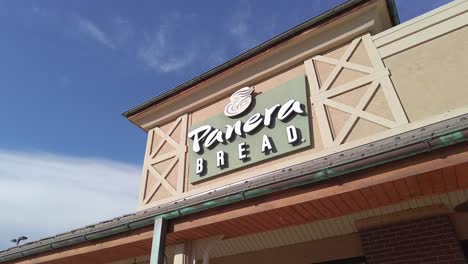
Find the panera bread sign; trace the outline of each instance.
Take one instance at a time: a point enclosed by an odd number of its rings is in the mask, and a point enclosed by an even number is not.
[[[311,145],[310,134],[309,116],[305,81],[305,77],[301,76],[269,91],[256,95],[253,87],[244,87],[233,93],[223,113],[193,126],[188,134],[189,142],[189,168],[190,182],[193,183],[219,175],[223,173],[256,163],[307,147]]]

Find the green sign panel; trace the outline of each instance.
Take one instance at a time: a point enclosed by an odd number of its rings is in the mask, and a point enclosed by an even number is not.
[[[239,90],[231,96],[231,102],[226,107],[224,113],[192,126],[189,130],[189,170],[190,182],[193,183],[207,179],[250,165],[310,146],[311,142],[309,118],[305,77],[301,76],[264,93],[255,95],[253,87],[246,87]]]

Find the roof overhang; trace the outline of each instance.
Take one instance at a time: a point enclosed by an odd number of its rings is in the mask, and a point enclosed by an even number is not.
[[[90,245],[102,240],[111,241],[127,234],[144,234],[146,243],[149,230],[145,229],[152,226],[156,217],[162,217],[168,219],[177,219],[177,223],[184,223],[186,217],[208,214],[215,208],[223,208],[229,211],[225,205],[237,203],[234,209],[249,208],[248,204],[258,205],[258,199],[269,199],[270,195],[284,205],[284,199],[280,199],[284,190],[290,190],[285,197],[290,197],[295,193],[315,195],[312,190],[320,190],[320,194],[326,192],[327,186],[359,186],[345,183],[354,178],[349,175],[361,175],[357,177],[367,183],[362,186],[370,186],[419,174],[425,172],[468,162],[467,146],[468,134],[468,114],[423,127],[352,149],[344,151],[255,177],[251,179],[178,200],[150,209],[75,230],[49,238],[29,243],[0,252],[0,263],[16,259],[22,259],[41,254],[54,254],[57,250],[66,252],[70,248]],[[172,244],[179,242],[183,239],[197,239],[202,237],[193,236],[193,229],[181,234],[186,224],[172,227],[172,232],[168,234],[167,243]],[[468,188],[468,181],[460,181],[460,185],[453,189]],[[374,168],[378,168],[374,172],[381,182],[368,175]],[[391,177],[379,170],[383,164],[390,164],[384,167],[384,171],[390,171]],[[267,211],[276,206],[266,205],[265,210]],[[401,169],[409,167],[409,171],[404,173]],[[327,194],[337,194],[336,189]],[[345,174],[351,177],[337,177]],[[299,199],[292,199],[296,204]],[[197,221],[202,224],[208,221]],[[417,156],[423,158],[408,158]],[[59,252],[58,257],[64,257]],[[403,162],[396,163],[397,159]],[[257,206],[256,213],[260,212]],[[220,230],[215,228],[212,232]]]

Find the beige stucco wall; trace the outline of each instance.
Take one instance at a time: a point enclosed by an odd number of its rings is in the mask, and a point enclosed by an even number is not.
[[[465,113],[468,108],[468,77],[465,73],[468,63],[468,30],[465,20],[468,1],[456,2],[405,24],[383,31],[388,25],[389,17],[381,16],[385,6],[385,1],[376,1],[351,14],[305,33],[260,56],[171,99],[133,120],[149,131],[152,140],[145,159],[140,197],[140,209],[146,208],[265,173],[380,139]],[[308,84],[312,146],[304,150],[233,171],[195,184],[190,183],[188,177],[188,159],[189,151],[184,144],[170,147],[165,144],[156,155],[150,151],[158,146],[158,140],[166,140],[151,131],[156,130],[183,136],[176,143],[180,142],[188,128],[222,112],[232,92],[243,86],[254,86],[256,93],[263,93],[299,76],[306,76]],[[151,164],[160,157],[164,157],[176,150],[179,161],[175,163],[165,160],[156,164]],[[145,169],[149,165],[164,175],[153,177]],[[348,65],[337,72],[335,68],[343,59]],[[167,184],[178,188],[168,192]],[[174,124],[178,124],[174,131],[170,131]],[[144,200],[150,192],[151,198]],[[172,170],[170,164],[176,164]]]
[[[468,106],[468,27],[462,28],[394,55],[384,60],[385,65],[390,69],[392,80],[403,105],[406,113],[410,121],[416,121],[459,108]]]
[[[260,251],[225,257],[215,258],[210,260],[210,263],[218,264],[251,263],[263,263],[276,264],[290,263],[301,264],[316,263],[350,258],[364,256],[359,235],[355,233],[343,236],[311,241],[309,242],[276,248],[267,249]]]

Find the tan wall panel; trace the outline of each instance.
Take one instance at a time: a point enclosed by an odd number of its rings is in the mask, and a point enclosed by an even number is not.
[[[347,138],[345,142],[351,142],[359,139],[364,138],[367,136],[374,135],[384,131],[388,129],[384,127],[366,120],[360,119],[356,124]]]
[[[175,120],[161,126],[150,130],[148,134],[147,145],[145,153],[142,177],[140,189],[139,202],[139,207],[145,206],[183,192],[184,187],[186,152],[186,147],[187,115],[183,115]]]
[[[468,74],[465,73],[468,68],[468,27],[465,27],[397,54],[384,60],[385,65],[390,69],[392,81],[399,96],[407,115],[411,122],[436,115],[468,105]]]
[[[162,186],[160,186],[158,190],[157,190],[153,196],[149,201],[148,203],[151,203],[159,201],[159,200],[167,198],[172,196],[173,195]],[[147,189],[147,194],[148,194],[151,189],[149,189],[148,191]],[[150,186],[154,186],[154,184],[152,185],[148,185]]]
[[[363,255],[360,239],[358,234],[351,234],[343,236],[313,241],[304,243],[276,248],[268,249],[256,252],[211,259],[209,263],[218,264],[259,263],[280,264],[288,263],[301,264],[317,263],[321,262],[356,257]]]
[[[376,92],[372,100],[365,109],[366,112],[372,113],[383,117],[389,120],[395,121],[392,114],[389,106],[388,105],[387,101],[383,92],[382,89],[379,88]]]

